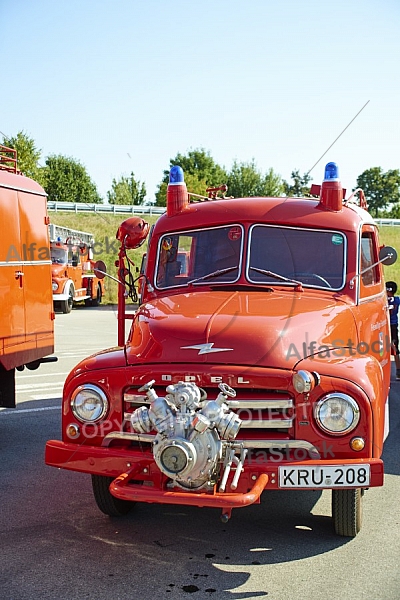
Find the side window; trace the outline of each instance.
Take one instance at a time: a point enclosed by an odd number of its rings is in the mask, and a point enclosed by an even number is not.
[[[372,267],[373,264],[377,262],[376,247],[374,235],[372,232],[363,232],[361,240],[361,262],[360,267],[361,275],[361,279],[364,286],[370,286],[379,282],[379,266]]]

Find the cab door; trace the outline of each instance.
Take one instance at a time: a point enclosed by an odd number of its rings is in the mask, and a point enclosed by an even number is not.
[[[384,387],[383,392],[386,399],[390,383],[390,333],[388,305],[384,282],[382,265],[378,264],[379,258],[379,243],[377,229],[374,225],[364,224],[360,233],[358,264],[359,273],[358,282],[358,313],[359,335],[358,349],[359,353],[372,355],[381,365],[384,375]]]

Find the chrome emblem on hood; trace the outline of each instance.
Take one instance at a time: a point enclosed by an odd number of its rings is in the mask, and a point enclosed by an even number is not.
[[[214,344],[215,343],[205,343],[203,344],[193,345],[191,346],[181,347],[181,349],[194,349],[199,350],[198,355],[203,355],[201,354],[227,351],[231,351],[234,349],[230,348],[213,348]]]

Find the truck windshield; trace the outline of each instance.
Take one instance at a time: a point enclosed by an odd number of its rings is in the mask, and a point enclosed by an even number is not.
[[[51,247],[51,260],[52,264],[57,264],[66,265],[68,260],[68,258],[66,249],[59,247]]]
[[[233,283],[239,279],[242,261],[244,231],[242,225],[230,225],[223,227],[218,227],[165,235],[160,237],[156,270],[156,288],[163,288],[189,285],[209,285],[210,281],[214,283]]]
[[[345,281],[346,253],[346,237],[340,232],[329,230],[320,230],[258,224],[249,229],[247,260],[245,274],[247,281],[258,286],[262,285],[275,286],[279,285],[292,287],[300,284],[305,287],[339,290],[343,287]],[[166,234],[160,238],[156,268],[156,287],[160,289],[191,285],[231,284],[237,282],[241,276],[243,256],[244,229],[242,225],[235,224],[228,226]]]
[[[264,225],[255,225],[250,229],[247,271],[247,279],[253,283],[273,285],[293,285],[289,280],[299,281],[305,286],[337,290],[343,287],[345,279],[346,238],[342,233],[334,231],[306,229]]]

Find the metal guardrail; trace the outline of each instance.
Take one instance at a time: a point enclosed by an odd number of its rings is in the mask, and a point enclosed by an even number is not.
[[[386,218],[388,219],[374,219],[377,224],[379,225],[396,226],[400,226],[400,219],[392,219]]]
[[[160,215],[166,212],[166,208],[157,206],[145,205],[121,205],[99,204],[61,202],[47,201],[47,207],[48,211],[60,212],[91,213],[124,214],[137,214]]]

